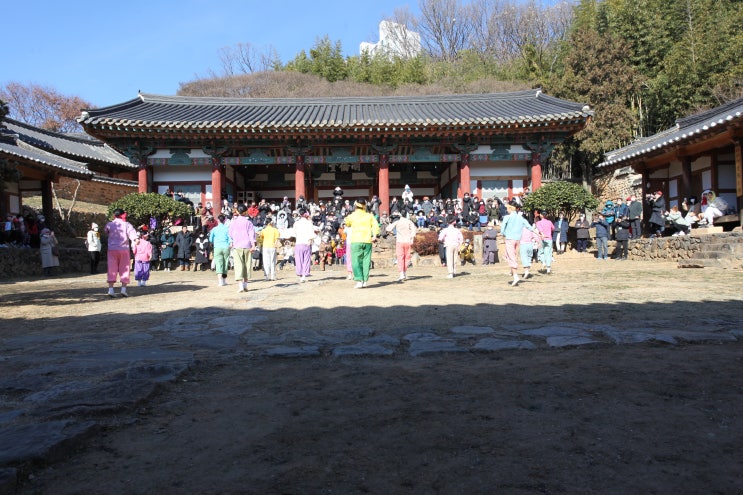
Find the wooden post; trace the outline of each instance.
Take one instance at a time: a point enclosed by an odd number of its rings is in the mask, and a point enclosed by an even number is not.
[[[305,181],[305,163],[303,154],[296,154],[295,181],[295,205],[300,196],[304,196],[306,200]]]
[[[212,173],[211,177],[212,193],[212,204],[216,211],[218,204],[221,209],[222,199],[221,195],[224,173],[224,168],[221,163],[221,158],[214,156],[216,157],[212,157]]]
[[[457,196],[460,199],[464,197],[464,193],[471,193],[470,189],[471,187],[470,169],[469,162],[470,155],[469,152],[462,152],[460,162],[460,187]]]
[[[389,155],[385,153],[379,156],[379,171],[378,182],[380,206],[379,209],[380,215],[384,212],[389,213],[389,205],[390,201],[389,188]]]
[[[685,156],[681,157],[682,171],[682,176],[683,198],[689,199],[692,193],[691,176],[691,158]],[[681,201],[678,202],[681,204]]]

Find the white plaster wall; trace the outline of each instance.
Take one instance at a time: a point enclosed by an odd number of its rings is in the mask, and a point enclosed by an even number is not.
[[[492,179],[509,178],[524,177],[528,177],[529,172],[527,163],[523,161],[486,161],[482,162],[470,163],[470,177],[481,179],[485,178]]]
[[[692,162],[691,168],[693,172],[703,169],[711,167],[711,156],[702,156]]]
[[[193,182],[198,181],[211,183],[211,167],[207,166],[174,166],[170,167],[166,166],[162,167],[153,167],[153,182]]]

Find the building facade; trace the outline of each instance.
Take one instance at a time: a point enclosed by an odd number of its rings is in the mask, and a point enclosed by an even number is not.
[[[680,206],[684,198],[695,197],[700,200],[703,190],[713,190],[738,212],[743,205],[743,97],[718,107],[677,121],[674,127],[649,137],[640,139],[630,145],[608,153],[599,168],[608,171],[629,167],[636,173],[642,174],[642,194],[661,190],[667,199],[667,207]]]
[[[83,112],[79,121],[86,132],[117,149],[137,165],[140,192],[179,192],[194,202],[295,198],[316,199],[330,198],[336,185],[342,187],[347,197],[380,197],[382,211],[387,211],[391,195],[396,197],[407,183],[420,196],[460,197],[467,191],[480,197],[509,196],[541,185],[541,168],[553,147],[584,127],[593,114],[588,106],[551,97],[537,90],[498,94],[396,97],[277,99],[239,99],[144,95],[120,104]]]

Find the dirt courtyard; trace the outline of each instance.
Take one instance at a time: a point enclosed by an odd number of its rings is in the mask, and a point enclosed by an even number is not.
[[[36,467],[16,492],[20,494],[546,494],[722,494],[743,493],[743,380],[743,331],[742,272],[716,269],[680,270],[672,263],[599,260],[573,253],[557,257],[552,275],[539,274],[515,288],[508,285],[507,265],[461,267],[459,277],[449,280],[440,266],[411,267],[409,281],[397,284],[395,268],[373,270],[370,287],[356,291],[340,269],[314,273],[307,284],[298,284],[292,270],[280,270],[278,282],[251,281],[248,294],[237,294],[235,283],[220,289],[212,272],[155,272],[147,288],[130,287],[131,298],[105,298],[105,275],[0,283],[0,299],[13,298],[13,308],[3,305],[1,338],[29,331],[118,334],[144,330],[198,306],[239,310],[261,309],[269,316],[254,329],[269,334],[299,329],[371,327],[376,335],[402,335],[418,331],[443,332],[462,324],[510,331],[564,322],[687,333],[695,338],[622,344],[607,339],[590,345],[552,347],[535,338],[536,349],[411,355],[402,351],[390,356],[274,358],[251,352],[199,354],[195,365],[175,382],[164,384],[155,395],[132,410],[97,418],[104,428],[60,458]],[[733,333],[739,340],[717,339]]]

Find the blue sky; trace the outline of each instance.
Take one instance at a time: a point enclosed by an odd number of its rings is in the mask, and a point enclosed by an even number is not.
[[[97,106],[107,106],[135,98],[138,91],[167,95],[175,94],[181,82],[188,82],[213,70],[220,73],[219,48],[248,42],[259,48],[271,45],[277,50],[283,62],[290,60],[301,50],[311,48],[318,37],[328,36],[332,41],[340,40],[346,55],[356,54],[361,41],[378,41],[378,24],[384,18],[392,15],[396,9],[407,6],[414,14],[418,14],[417,0],[263,0],[130,0],[125,2],[118,0],[27,0],[3,2],[0,8],[4,46],[0,61],[0,86],[13,81],[51,86],[63,94],[79,96]]]

